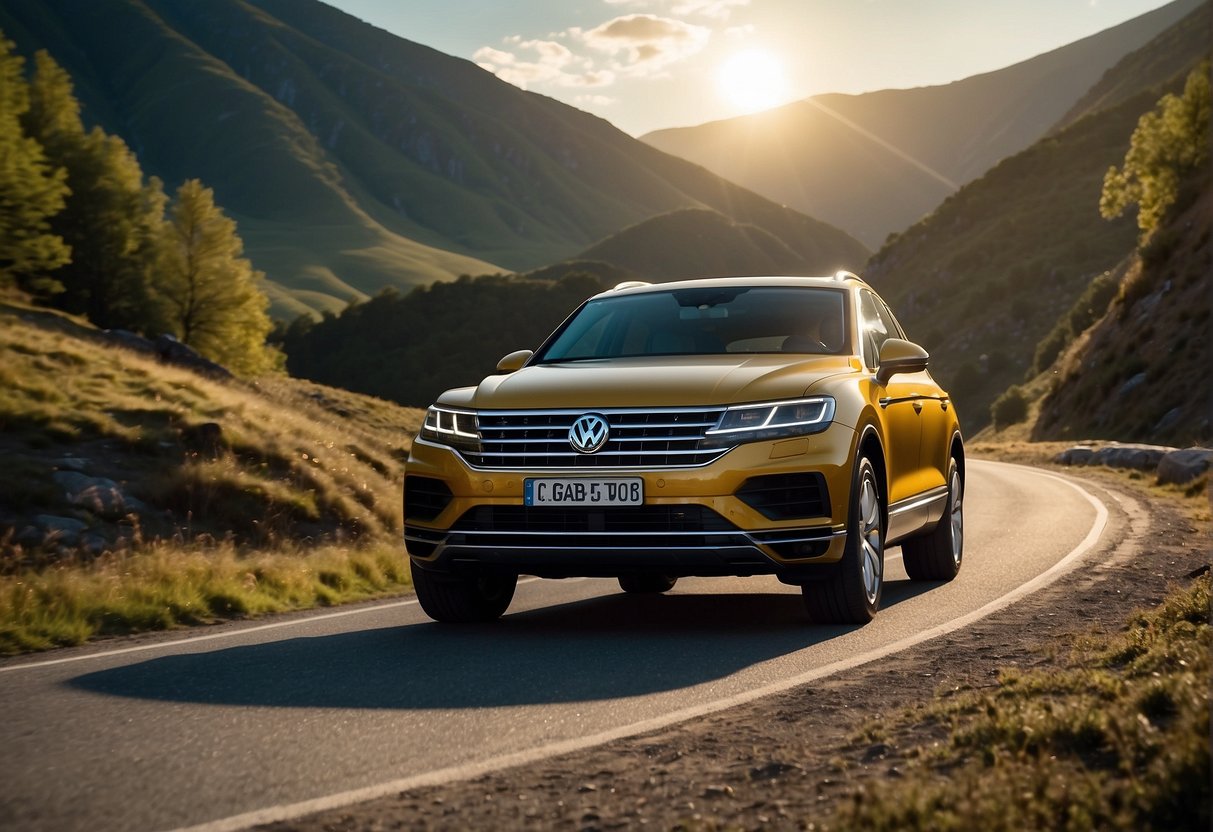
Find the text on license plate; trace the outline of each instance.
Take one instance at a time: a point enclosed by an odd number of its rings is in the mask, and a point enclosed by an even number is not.
[[[528,506],[559,505],[586,506],[610,506],[643,505],[643,478],[529,478],[524,480],[524,504]]]

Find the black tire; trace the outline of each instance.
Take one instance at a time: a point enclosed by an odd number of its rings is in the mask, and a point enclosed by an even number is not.
[[[871,621],[879,607],[883,589],[884,559],[884,506],[873,465],[866,457],[860,456],[854,466],[848,514],[847,537],[843,556],[836,568],[825,577],[802,585],[803,599],[811,620],[823,624],[865,624]]]
[[[667,592],[675,586],[678,578],[661,575],[645,574],[620,576],[618,580],[621,588],[625,593],[640,594],[654,594]]]
[[[410,562],[413,585],[420,605],[427,615],[438,622],[484,622],[498,619],[510,605],[517,583],[517,575],[495,575],[465,576],[434,572],[418,567],[415,562]]]
[[[960,475],[957,462],[954,458],[949,461],[947,477],[949,492],[944,514],[934,529],[926,535],[904,541],[902,548],[904,567],[911,580],[934,581],[951,581],[959,572],[963,558],[963,479]]]

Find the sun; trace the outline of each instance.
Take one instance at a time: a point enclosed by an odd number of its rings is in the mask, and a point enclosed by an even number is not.
[[[748,49],[731,56],[721,64],[716,73],[719,94],[735,108],[742,112],[749,113],[772,108],[787,101],[789,97],[789,83],[783,66],[776,56],[764,49]]]

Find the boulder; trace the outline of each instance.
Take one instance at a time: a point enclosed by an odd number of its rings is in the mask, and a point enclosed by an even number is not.
[[[1114,443],[1096,450],[1088,461],[1087,465],[1102,465],[1108,467],[1154,471],[1164,456],[1175,449],[1169,447],[1139,444],[1124,444]]]
[[[1213,449],[1193,447],[1180,450],[1174,450],[1164,455],[1157,466],[1158,484],[1183,484],[1196,479],[1206,472],[1213,463]]]
[[[157,354],[164,362],[186,367],[220,378],[231,378],[232,374],[225,368],[218,364],[207,359],[191,347],[178,341],[173,335],[167,333],[156,337],[153,343]]]
[[[1086,465],[1094,454],[1096,450],[1090,446],[1074,446],[1063,451],[1054,458],[1055,463],[1065,465]]]
[[[91,477],[75,471],[58,471],[51,475],[54,482],[64,489],[67,500],[71,505],[84,509],[101,518],[112,520],[121,519],[129,514],[145,511],[147,507],[140,501],[126,494],[115,481],[102,477]]]
[[[35,526],[42,530],[42,543],[51,541],[69,546],[74,546],[79,542],[81,534],[87,527],[86,523],[77,519],[52,515],[37,515],[34,519]]]

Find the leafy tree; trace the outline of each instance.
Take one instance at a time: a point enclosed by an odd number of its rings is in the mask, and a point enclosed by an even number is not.
[[[29,110],[29,87],[23,76],[23,58],[12,53],[13,45],[0,34],[0,285],[19,283],[27,289],[44,290],[55,288],[54,282],[46,277],[47,273],[68,262],[71,250],[51,229],[50,221],[63,207],[67,189],[64,171],[48,163],[40,143],[24,134],[20,118]]]
[[[150,288],[163,221],[165,198],[158,178],[146,182],[137,159],[120,137],[108,135],[98,127],[85,131],[70,77],[44,50],[35,54],[35,71],[30,82],[30,107],[22,120],[28,133],[42,144],[51,162],[66,169],[70,196],[65,209],[52,220],[52,227],[72,248],[72,260],[54,274],[65,290],[53,300],[56,306],[87,315],[96,325],[152,331],[163,330],[163,317]]]
[[[170,331],[183,342],[239,374],[254,375],[276,369],[281,364],[278,353],[264,343],[272,325],[266,311],[270,302],[258,285],[265,277],[243,257],[243,245],[234,224],[215,203],[213,191],[194,178],[178,187],[165,229],[156,290],[166,303]]]
[[[1024,420],[1028,417],[1029,402],[1021,387],[1016,385],[1006,390],[991,406],[990,412],[995,429],[1001,429]]]
[[[1210,63],[1207,59],[1189,74],[1182,96],[1168,94],[1162,97],[1155,108],[1141,117],[1131,139],[1131,145],[1121,168],[1111,167],[1105,175],[1100,204],[1101,215],[1109,219],[1120,216],[1131,206],[1138,206],[1137,221],[1143,240],[1149,237],[1181,194],[1184,185],[1209,163]]]

